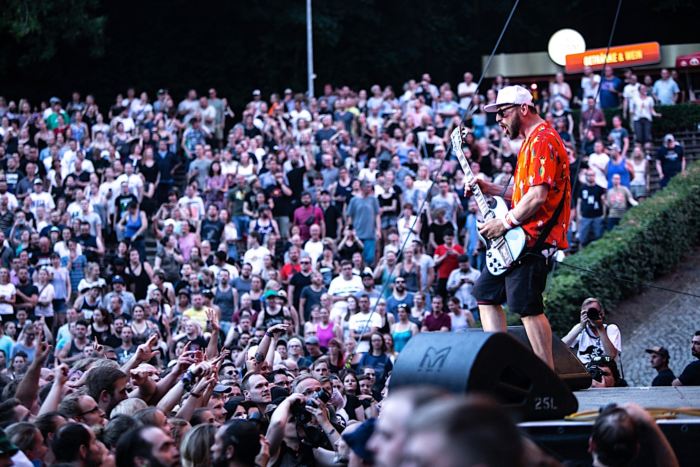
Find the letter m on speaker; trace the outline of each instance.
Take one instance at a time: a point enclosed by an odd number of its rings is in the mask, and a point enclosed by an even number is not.
[[[440,348],[439,350],[432,346],[427,348],[422,358],[418,367],[418,372],[438,372],[442,369],[451,350],[451,347]]]

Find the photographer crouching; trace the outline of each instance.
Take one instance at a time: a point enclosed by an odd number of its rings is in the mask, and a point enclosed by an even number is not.
[[[321,387],[321,383],[315,378],[309,375],[298,376],[293,385],[293,394],[280,403],[272,415],[266,437],[269,442],[270,465],[314,465],[318,463],[324,465],[334,464],[337,458],[335,450],[340,438],[338,431],[331,422],[332,416],[328,405],[331,395]]]
[[[618,326],[614,324],[605,324],[605,311],[599,299],[590,297],[584,300],[581,309],[581,320],[561,340],[572,349],[577,348],[576,355],[582,363],[588,364],[596,357],[610,357],[618,363],[621,350],[621,335]]]
[[[585,299],[581,307],[581,320],[561,340],[572,349],[576,349],[576,354],[580,361],[585,364],[586,368],[593,378],[592,387],[615,387],[628,386],[621,375],[618,364],[621,350],[621,335],[618,326],[614,324],[605,324],[605,311],[599,299],[592,297]]]

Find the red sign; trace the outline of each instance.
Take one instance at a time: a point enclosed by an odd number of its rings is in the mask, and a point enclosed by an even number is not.
[[[588,50],[582,53],[566,55],[566,73],[581,73],[586,66],[590,66],[594,70],[601,70],[606,64],[612,68],[632,67],[637,66],[656,63],[660,62],[660,46],[658,42],[650,42],[637,44],[612,47],[609,50],[605,48]]]

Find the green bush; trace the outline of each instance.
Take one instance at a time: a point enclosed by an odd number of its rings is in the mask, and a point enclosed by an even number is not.
[[[642,287],[639,282],[647,282],[674,269],[688,249],[700,240],[700,162],[689,165],[686,175],[678,175],[668,186],[638,206],[627,212],[618,226],[580,252],[565,259],[564,263],[558,264],[545,294],[545,307],[555,333],[562,336],[579,320],[580,306],[584,299],[590,296],[599,297],[608,308],[614,307],[618,302],[639,292]]]
[[[655,118],[652,124],[652,132],[655,137],[660,138],[665,134],[686,130],[697,130],[700,119],[700,105],[692,104],[682,104],[673,106],[658,106],[654,109],[659,113],[662,114],[662,118]],[[605,109],[604,112],[608,127],[612,126],[612,117],[615,115],[622,115],[622,108],[616,109]],[[580,109],[576,109],[571,111],[574,119],[577,134],[580,117]],[[628,128],[631,128],[631,121],[624,120],[623,125]]]

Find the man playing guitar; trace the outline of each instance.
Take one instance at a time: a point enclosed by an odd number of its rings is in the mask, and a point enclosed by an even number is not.
[[[508,230],[520,225],[526,233],[527,247],[510,269],[502,275],[493,275],[485,267],[472,292],[478,301],[484,332],[506,332],[506,319],[501,304],[507,302],[510,311],[520,315],[533,350],[550,368],[554,368],[551,343],[552,333],[549,321],[544,314],[542,294],[545,288],[549,259],[558,249],[568,247],[566,235],[569,226],[571,189],[568,156],[559,134],[537,114],[529,91],[520,86],[508,86],[499,91],[496,102],[485,107],[486,112],[496,112],[496,120],[509,139],[524,138],[518,157],[513,185],[503,194],[503,186],[469,177],[465,190],[477,183],[485,195],[502,196],[513,206],[504,218],[489,219],[478,227],[480,234],[489,240],[504,235]]]

